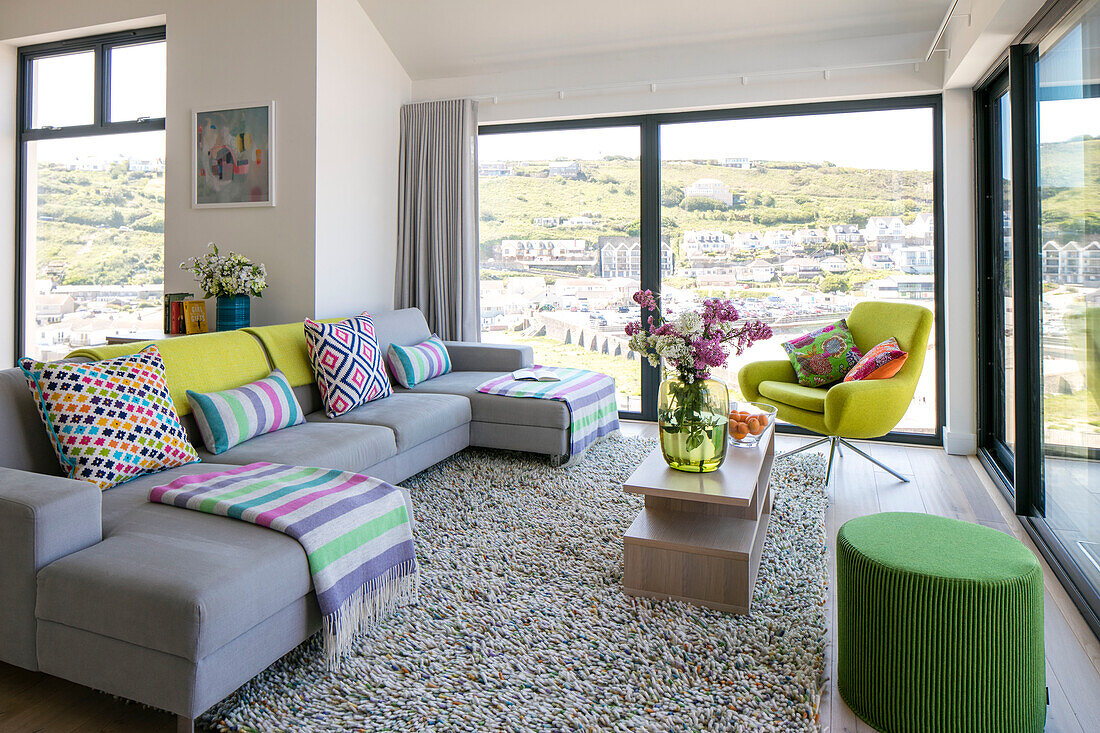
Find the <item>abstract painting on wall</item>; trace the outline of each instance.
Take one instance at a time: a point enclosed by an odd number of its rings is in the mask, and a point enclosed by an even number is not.
[[[193,163],[192,204],[193,208],[275,206],[274,146],[275,138],[275,115],[274,102],[239,107],[195,110],[192,115],[193,145]]]

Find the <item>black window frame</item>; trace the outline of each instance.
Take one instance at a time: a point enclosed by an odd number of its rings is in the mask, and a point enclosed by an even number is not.
[[[660,125],[693,122],[718,121],[925,108],[932,110],[933,160],[933,248],[934,290],[933,305],[936,346],[936,386],[935,429],[933,433],[892,432],[871,440],[911,444],[942,446],[945,409],[945,383],[943,199],[943,149],[942,94],[804,103],[634,115],[612,116],[515,123],[486,123],[479,126],[478,135],[637,126],[641,135],[640,163],[641,167],[640,207],[641,288],[660,292],[660,136]],[[660,371],[642,360],[642,409],[640,413],[620,411],[620,418],[655,422]],[[781,424],[776,427],[779,433],[814,435],[811,431],[793,425]]]
[[[14,336],[16,354],[25,353],[24,328],[27,306],[26,299],[27,260],[26,245],[27,164],[26,145],[34,141],[146,132],[165,129],[165,118],[140,117],[135,120],[111,122],[111,50],[166,40],[166,26],[157,26],[20,47],[18,51],[17,70],[17,134],[16,173],[17,178],[15,323]],[[34,100],[32,99],[34,60],[88,51],[94,53],[93,100],[93,120],[91,124],[56,127],[31,127]]]
[[[999,438],[1000,420],[1008,417],[1002,414],[1004,395],[996,393],[991,379],[996,370],[1001,371],[1000,382],[1004,390],[1016,393],[1016,385],[1004,381],[1003,325],[1004,311],[1003,284],[999,270],[1003,265],[999,255],[1003,247],[1003,207],[998,207],[1001,163],[997,158],[1001,137],[998,101],[1005,93],[1009,95],[1010,108],[1014,111],[1017,100],[1012,97],[1008,61],[1006,57],[974,91],[976,206],[975,222],[977,290],[977,324],[975,339],[978,369],[978,451],[988,470],[997,473],[999,484],[1013,502],[1012,484],[1015,467],[1014,454]],[[1013,206],[1013,235],[1012,256],[1015,263],[1016,249],[1015,210]],[[1017,302],[1013,298],[1013,313],[1015,317]],[[1015,341],[1015,322],[1012,335]],[[1013,193],[1017,190],[1013,179]]]
[[[1039,43],[1079,6],[1083,0],[1052,0],[1030,21],[975,88],[975,135],[979,144],[990,135],[988,121],[980,104],[995,86],[1001,74],[1007,74],[1011,106],[1013,267],[1013,313],[1015,346],[1016,434],[1013,471],[1005,472],[988,444],[989,415],[981,406],[994,398],[979,360],[978,378],[979,418],[979,460],[1089,625],[1094,634],[1100,637],[1100,587],[1092,586],[1046,521],[1042,427],[1041,363],[1042,235],[1040,224],[1038,167],[1039,163],[1037,112],[1041,98],[1037,78]],[[983,206],[991,169],[987,146],[975,144],[975,170],[978,193],[975,210],[979,274],[989,269],[988,210]],[[979,278],[977,291],[979,355],[983,332],[990,335],[989,308],[995,294],[989,292],[987,280]]]

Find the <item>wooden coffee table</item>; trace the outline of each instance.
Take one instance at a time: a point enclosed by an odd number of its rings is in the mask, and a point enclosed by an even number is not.
[[[715,472],[698,474],[669,469],[659,448],[654,449],[624,484],[624,491],[645,496],[645,505],[624,536],[624,592],[629,595],[680,600],[727,612],[748,613],[771,514],[770,477],[774,460],[774,425],[769,427],[754,448],[729,447],[724,464]]]

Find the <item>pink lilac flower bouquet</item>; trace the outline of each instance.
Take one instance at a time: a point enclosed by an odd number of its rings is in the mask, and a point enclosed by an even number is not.
[[[644,324],[639,320],[627,324],[625,331],[630,338],[629,348],[647,358],[652,365],[658,366],[663,362],[669,368],[677,372],[680,380],[688,384],[709,378],[711,369],[725,366],[732,348],[738,356],[755,341],[771,338],[771,327],[760,321],[740,321],[739,311],[730,300],[714,298],[704,300],[701,310],[684,312],[666,320],[655,295],[649,289],[633,294],[633,300],[649,312]]]

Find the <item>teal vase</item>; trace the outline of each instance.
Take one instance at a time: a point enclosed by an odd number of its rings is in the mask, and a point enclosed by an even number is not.
[[[242,294],[227,296],[221,296],[217,297],[216,314],[216,331],[228,331],[248,327],[250,323],[250,296]]]

